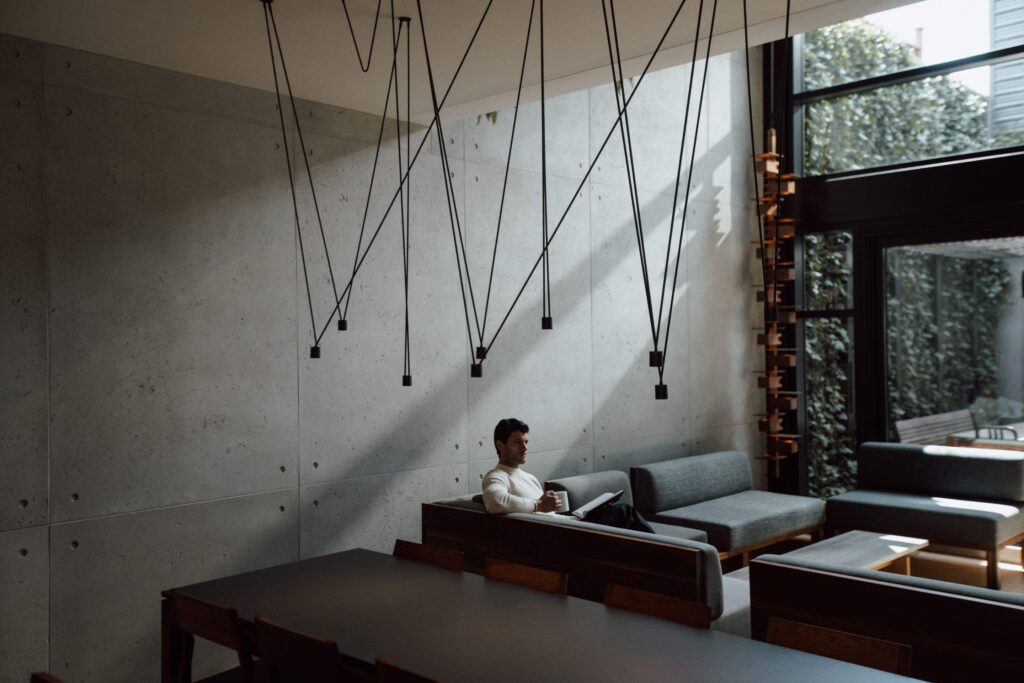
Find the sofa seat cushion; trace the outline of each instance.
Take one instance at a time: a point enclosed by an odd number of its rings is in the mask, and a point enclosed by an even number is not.
[[[657,535],[665,536],[704,543],[708,543],[708,537],[705,531],[672,524],[666,524],[648,521],[648,523]]]
[[[750,582],[724,576],[722,580],[723,600],[723,610],[721,615],[711,622],[711,629],[747,638],[751,638],[750,591]]]
[[[816,498],[751,490],[684,507],[664,511],[652,516],[652,520],[659,523],[674,524],[705,530],[708,535],[708,542],[722,552],[755,546],[773,539],[786,536],[824,523],[824,502]]]
[[[1024,532],[1024,506],[1000,501],[993,502],[964,500],[935,496],[865,489],[858,489],[830,498],[827,504],[827,518],[830,526],[839,529],[858,529],[883,532],[979,547],[992,547]]]

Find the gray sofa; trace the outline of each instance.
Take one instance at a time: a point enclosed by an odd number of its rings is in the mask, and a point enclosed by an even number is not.
[[[615,583],[691,600],[709,606],[712,629],[749,637],[749,588],[745,581],[723,577],[716,549],[705,543],[680,537],[620,529],[581,521],[567,516],[529,513],[487,514],[482,503],[469,495],[422,504],[422,542],[458,550],[464,553],[465,569],[481,572],[485,558],[496,558],[564,572],[569,575],[569,595],[602,601],[606,584]]]
[[[928,539],[931,543],[984,550],[988,561],[988,584],[992,589],[999,586],[997,556],[1001,547],[1024,537],[1024,453],[1012,451],[909,444],[866,442],[858,448],[858,489],[830,498],[827,503],[828,528],[838,531],[856,529],[885,532]]]
[[[707,533],[709,543],[717,548],[722,559],[740,554],[747,560],[749,551],[804,533],[818,533],[824,522],[824,502],[814,498],[754,490],[749,460],[745,454],[733,450],[687,457],[646,465],[632,467],[630,472],[634,505],[649,520],[656,523],[701,529]]]
[[[1024,595],[886,572],[854,568],[784,556],[763,555],[750,562],[750,577],[752,637],[763,641],[786,642],[771,635],[795,624],[800,637],[798,648],[885,669],[880,653],[900,654],[897,672],[930,681],[1020,680],[1024,660],[1019,636],[1024,632]]]

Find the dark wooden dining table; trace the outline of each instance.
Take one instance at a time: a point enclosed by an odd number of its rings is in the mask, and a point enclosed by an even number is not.
[[[690,627],[613,608],[591,601],[540,592],[487,579],[472,573],[451,571],[366,550],[357,549],[177,588],[190,596],[235,607],[243,624],[251,624],[257,614],[296,630],[335,640],[341,652],[371,673],[377,656],[445,683],[520,683],[524,681],[587,682],[620,681],[786,681],[894,681],[906,678],[733,635]],[[163,667],[164,681],[177,680],[177,627],[165,603]]]

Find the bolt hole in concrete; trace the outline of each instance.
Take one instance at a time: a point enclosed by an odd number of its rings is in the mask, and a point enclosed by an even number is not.
[[[79,500],[79,494],[76,493],[72,493],[71,495],[71,499],[73,502]]]
[[[319,502],[318,500],[314,500],[313,503],[314,506],[318,508]]]
[[[459,444],[456,443],[455,445],[455,449],[458,450],[459,448]]]
[[[70,546],[73,549],[77,549],[79,546],[79,542],[75,540],[71,541]]]
[[[279,506],[279,510],[280,512],[284,512],[286,508],[284,507],[286,506]]]
[[[19,501],[19,503],[20,507],[25,508],[28,506],[28,500],[24,499],[23,499]]]
[[[455,477],[455,481],[457,484],[460,480],[459,477]]]
[[[318,463],[316,462],[314,462],[313,465],[314,468],[318,468]]]
[[[21,103],[20,100],[16,99],[14,100],[13,101],[13,106],[16,108],[20,107]]]
[[[66,60],[64,64],[64,68],[66,69],[70,69],[71,67],[71,62],[68,60]]]
[[[26,557],[28,554],[28,550],[23,548],[19,550],[19,555],[22,557]]]
[[[73,113],[71,108],[67,108],[66,111],[66,115],[69,116]]]
[[[286,471],[286,467],[284,466],[280,466],[280,472],[282,472],[282,473]]]

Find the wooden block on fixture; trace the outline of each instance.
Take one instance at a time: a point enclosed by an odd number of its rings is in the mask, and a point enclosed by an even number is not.
[[[766,354],[766,362],[769,367],[780,368],[788,368],[795,367],[797,360],[795,354],[785,353],[772,353],[770,352]]]
[[[795,281],[795,268],[782,268],[784,267],[774,268],[770,267],[766,269],[765,276],[768,281],[777,282],[791,282]]]
[[[782,427],[782,416],[776,413],[776,414],[763,417],[758,420],[758,426],[760,431],[770,432],[772,433],[781,431]]]
[[[782,345],[782,335],[777,331],[769,331],[757,335],[757,344],[771,348],[776,348]]]
[[[757,172],[768,177],[773,177],[778,175],[780,170],[780,165],[778,155],[771,154],[769,155],[757,155],[756,161],[757,163]]]
[[[779,394],[778,395],[770,397],[766,400],[766,404],[769,409],[781,411],[787,411],[796,410],[798,406],[798,397],[789,395]]]
[[[800,435],[796,434],[771,433],[767,435],[767,449],[770,453],[777,454],[794,454],[798,452]]]
[[[758,377],[758,384],[759,388],[771,390],[778,390],[782,388],[782,376],[774,371]]]

